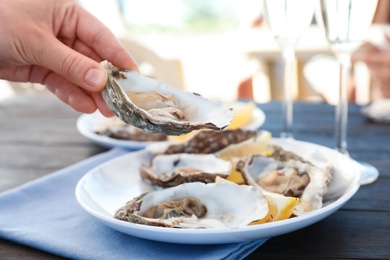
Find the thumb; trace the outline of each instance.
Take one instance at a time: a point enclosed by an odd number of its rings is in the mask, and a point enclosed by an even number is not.
[[[76,84],[77,85],[87,90],[95,92],[99,91],[104,88],[108,79],[107,71],[97,62],[90,58],[68,47],[56,39],[54,39],[47,45],[51,47],[45,49],[42,53],[42,57],[40,57],[40,65],[53,71]]]

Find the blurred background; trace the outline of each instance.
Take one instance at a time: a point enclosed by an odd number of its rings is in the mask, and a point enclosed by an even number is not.
[[[268,30],[264,17],[262,0],[167,0],[163,1],[153,0],[79,0],[80,4],[97,17],[112,30],[137,61],[142,73],[176,87],[196,92],[208,97],[228,101],[239,99],[252,99],[260,103],[281,98],[281,73],[280,48]],[[337,68],[321,27],[317,23],[314,16],[312,25],[300,41],[296,49],[297,58],[294,69],[293,91],[295,100],[317,102],[325,101],[323,92],[332,97],[337,96],[337,90],[331,87],[337,79]],[[360,104],[368,104],[372,98],[369,73],[363,64],[356,64],[356,92],[353,100]],[[3,96],[17,92],[45,91],[44,87],[37,84],[28,84],[12,83],[1,81],[1,85],[12,85],[8,90],[3,92]],[[378,41],[383,41],[383,24],[379,29],[373,30],[371,37]]]

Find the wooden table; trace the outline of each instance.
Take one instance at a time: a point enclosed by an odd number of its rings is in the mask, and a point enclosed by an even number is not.
[[[380,125],[369,122],[359,113],[359,107],[351,105],[349,123],[349,148],[351,156],[356,159],[371,163],[379,169],[380,177],[375,183],[361,187],[355,196],[341,209],[327,218],[309,227],[284,235],[272,238],[250,255],[247,259],[284,259],[299,258],[316,259],[320,258],[337,259],[390,259],[390,125]],[[79,114],[60,102],[52,94],[41,94],[34,96],[18,96],[11,100],[0,103],[0,186],[0,192],[7,190],[82,160],[99,153],[105,151],[79,134],[75,126]],[[334,127],[334,107],[324,104],[312,104],[298,103],[294,106],[295,120],[294,124],[295,138],[331,147],[334,143],[333,131]],[[57,256],[5,240],[0,240],[0,259],[62,259]],[[271,131],[276,138],[281,130],[280,104],[276,102],[259,105],[268,118],[262,128]]]

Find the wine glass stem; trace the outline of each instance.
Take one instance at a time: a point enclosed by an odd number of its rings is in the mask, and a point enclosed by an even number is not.
[[[283,48],[282,52],[283,64],[283,98],[282,107],[283,127],[281,135],[282,138],[293,138],[293,130],[292,132],[293,124],[293,96],[292,92],[293,76],[293,66],[295,58],[294,46],[287,44]]]
[[[351,63],[350,54],[345,53],[336,54],[337,56],[340,68],[339,97],[339,101],[336,107],[336,127],[335,131],[336,139],[336,150],[344,154],[348,155],[347,146],[347,132],[348,110],[348,91],[349,79],[350,75]]]

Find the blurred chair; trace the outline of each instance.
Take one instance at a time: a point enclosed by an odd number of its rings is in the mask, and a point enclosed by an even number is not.
[[[165,59],[160,56],[145,45],[127,36],[118,38],[123,45],[130,53],[137,63],[142,74],[160,81],[165,83],[173,87],[184,89],[186,88],[182,65],[181,60],[171,59]]]

